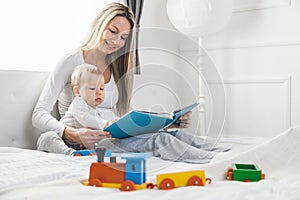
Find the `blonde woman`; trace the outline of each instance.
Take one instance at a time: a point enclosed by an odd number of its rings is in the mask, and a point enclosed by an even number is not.
[[[65,57],[58,65],[50,75],[48,80],[45,85],[32,116],[33,125],[45,132],[38,138],[37,147],[39,150],[70,155],[74,150],[63,143],[63,140],[82,145],[86,148],[90,149],[94,148],[95,142],[102,146],[117,152],[152,152],[154,156],[169,160],[198,163],[202,163],[209,162],[215,154],[215,151],[224,151],[229,149],[216,147],[212,143],[208,143],[200,138],[191,135],[181,130],[168,132],[164,131],[156,133],[142,135],[138,137],[131,137],[124,139],[119,139],[111,138],[110,134],[101,130],[94,130],[87,128],[78,129],[65,125],[57,120],[50,114],[56,102],[58,101],[58,106],[61,117],[64,116],[71,102],[74,97],[70,83],[70,77],[75,67],[83,63],[94,65],[100,70],[104,77],[105,87],[105,99],[101,104],[97,106],[97,111],[107,120],[112,120],[119,116],[123,115],[129,111],[132,91],[133,74],[134,62],[135,58],[134,51],[135,26],[133,12],[126,6],[119,3],[110,3],[99,14],[96,18],[93,24],[89,35],[79,50],[72,54]],[[183,128],[189,127],[191,112],[180,118],[180,127]],[[172,128],[177,125],[171,125]]]
[[[75,67],[83,63],[95,65],[100,70],[104,77],[105,83],[106,98],[102,104],[97,107],[97,110],[103,114],[108,120],[122,115],[129,110],[132,89],[134,61],[134,53],[133,46],[135,30],[134,16],[130,8],[120,3],[110,3],[97,16],[92,25],[89,35],[79,50],[63,58],[50,75],[44,87],[33,113],[32,118],[33,125],[45,133],[38,139],[38,149],[45,151],[52,151],[46,148],[49,140],[54,138],[48,138],[51,134],[48,132],[56,133],[58,137],[77,143],[81,144],[87,148],[92,148],[96,142],[108,136],[110,134],[101,130],[81,129],[76,129],[67,126],[60,122],[51,115],[54,105],[58,101],[59,114],[63,117],[74,97],[71,86],[71,75]],[[70,154],[69,149],[62,148],[57,150],[56,153],[63,153]]]

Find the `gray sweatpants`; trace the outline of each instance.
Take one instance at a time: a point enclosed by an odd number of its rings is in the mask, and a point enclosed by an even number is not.
[[[64,154],[68,155],[72,155],[72,154],[75,150],[71,148],[66,145],[61,137],[59,137],[57,133],[53,131],[49,131],[40,135],[37,142],[37,150],[43,151],[51,153]]]
[[[151,152],[155,156],[166,160],[187,162],[190,163],[208,163],[214,156],[218,152],[228,151],[231,148],[217,146],[216,141],[212,140],[203,139],[199,137],[189,134],[181,130],[176,131],[152,133],[123,139],[110,138],[104,139],[98,142],[97,146],[104,147],[118,153],[123,152]],[[74,150],[68,147],[60,137],[54,132],[48,132],[41,135],[36,146],[38,150],[56,153],[66,154],[70,155]]]

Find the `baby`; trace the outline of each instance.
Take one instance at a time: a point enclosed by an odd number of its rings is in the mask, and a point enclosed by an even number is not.
[[[88,128],[98,130],[102,130],[106,127],[112,123],[116,121],[116,119],[110,121],[106,120],[101,117],[100,113],[97,112],[96,107],[103,102],[104,98],[104,78],[102,74],[95,65],[83,64],[76,67],[71,77],[71,82],[73,90],[75,97],[70,105],[66,114],[62,117],[60,121],[67,126],[79,129],[82,128]],[[74,149],[80,149],[80,145],[72,143],[66,140],[63,141],[70,147]]]

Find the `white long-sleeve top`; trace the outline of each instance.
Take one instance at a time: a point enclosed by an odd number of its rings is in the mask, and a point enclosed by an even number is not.
[[[80,97],[76,96],[73,100],[64,116],[61,118],[60,122],[61,122],[65,125],[75,128],[89,128],[99,130],[103,130],[108,120],[103,119],[101,115],[97,111],[97,110],[89,105]]]
[[[35,108],[33,112],[32,119],[33,126],[37,127],[43,132],[54,131],[58,133],[58,135],[62,137],[63,132],[66,127],[66,125],[56,119],[50,114],[56,102],[58,101],[58,107],[61,117],[63,117],[72,101],[74,97],[72,90],[71,83],[71,75],[75,67],[85,62],[83,56],[83,52],[80,50],[76,52],[68,55],[61,60],[55,68],[50,74],[45,84],[41,94]],[[115,107],[119,96],[116,84],[112,75],[109,82],[105,84],[105,99],[97,108],[98,113],[101,113],[101,116],[107,120],[112,120],[117,116],[115,111]]]

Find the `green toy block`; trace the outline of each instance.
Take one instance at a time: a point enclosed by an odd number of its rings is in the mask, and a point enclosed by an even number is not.
[[[232,179],[234,180],[241,181],[258,181],[262,179],[262,172],[258,167],[257,165],[253,164],[233,164],[232,171],[233,169],[233,175]]]

